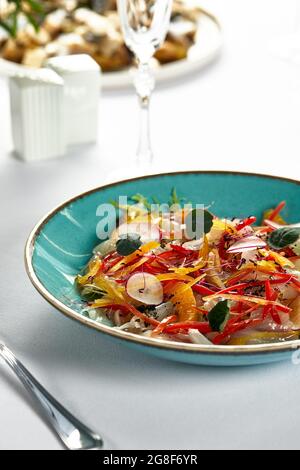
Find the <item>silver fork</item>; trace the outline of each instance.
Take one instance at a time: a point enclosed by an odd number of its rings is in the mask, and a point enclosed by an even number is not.
[[[103,441],[101,437],[93,432],[76,418],[67,410],[52,396],[44,388],[31,374],[7,347],[0,341],[0,355],[17,376],[27,390],[35,399],[38,403],[45,417],[58,436],[69,450],[99,450],[103,448]]]

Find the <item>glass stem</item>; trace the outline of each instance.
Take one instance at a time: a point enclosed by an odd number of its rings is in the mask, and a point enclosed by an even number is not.
[[[150,130],[150,112],[149,114],[151,94],[154,88],[154,76],[148,63],[139,62],[135,82],[135,86],[139,101],[140,109],[140,124],[139,139],[137,151],[137,165],[146,167],[150,166],[153,160],[153,154],[151,145]]]

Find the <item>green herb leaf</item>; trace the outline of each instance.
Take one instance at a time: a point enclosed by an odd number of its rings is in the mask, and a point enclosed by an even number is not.
[[[180,200],[177,194],[176,188],[173,188],[171,192],[171,205],[177,205],[175,204],[179,205],[180,204]]]
[[[228,300],[223,300],[225,301],[221,301],[209,312],[208,317],[209,323],[213,331],[222,332],[224,329],[228,321],[230,314],[230,312],[228,304]]]
[[[194,209],[185,217],[186,233],[188,238],[193,239],[199,239],[205,234],[209,233],[213,225],[213,215],[208,211],[204,209]]]
[[[116,244],[117,253],[122,256],[127,256],[131,254],[138,249],[139,249],[142,244],[141,240],[140,235],[133,233],[128,233],[130,234],[121,235],[119,239]]]
[[[160,205],[160,201],[159,200],[156,196],[152,196],[152,200],[154,204],[159,205]]]
[[[101,298],[105,295],[105,292],[103,291],[98,287],[94,285],[90,284],[84,286],[81,292],[81,296],[86,300],[91,301]]]
[[[299,239],[300,235],[300,228],[293,228],[285,227],[276,230],[271,233],[268,239],[268,242],[271,248],[278,250],[286,247],[293,244],[294,243]]]
[[[10,13],[4,13],[2,18],[0,20],[0,27],[7,31],[10,36],[14,38],[16,37],[18,32],[19,21],[20,14],[23,14],[27,19],[30,24],[38,31],[40,25],[43,19],[45,12],[44,7],[42,2],[38,0],[8,0],[8,3],[14,4],[14,7]]]
[[[133,195],[130,199],[135,202],[144,206],[145,208],[150,210],[151,209],[151,205],[146,197],[139,193],[138,193],[134,195]]]

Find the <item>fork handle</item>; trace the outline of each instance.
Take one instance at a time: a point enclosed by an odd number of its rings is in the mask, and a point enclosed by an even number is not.
[[[103,440],[96,434],[87,427],[76,418],[67,410],[52,396],[45,389],[32,375],[25,367],[5,345],[0,343],[0,355],[17,376],[29,393],[33,396],[40,406],[43,413],[49,423],[68,450],[82,450],[101,449],[103,446]]]

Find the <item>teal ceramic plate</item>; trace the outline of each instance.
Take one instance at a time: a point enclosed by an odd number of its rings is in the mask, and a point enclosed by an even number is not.
[[[261,175],[218,172],[186,172],[150,176],[116,183],[95,189],[71,199],[52,211],[36,226],[29,238],[26,248],[26,266],[30,279],[42,296],[61,312],[83,324],[110,336],[111,340],[133,347],[139,352],[149,353],[161,358],[196,364],[220,366],[249,365],[273,362],[291,358],[296,349],[300,346],[300,341],[247,346],[219,346],[184,344],[148,338],[124,332],[107,325],[92,321],[83,314],[83,304],[74,286],[74,277],[86,265],[97,242],[96,225],[100,221],[95,212],[98,206],[122,195],[130,196],[138,192],[150,197],[155,195],[162,201],[167,201],[172,188],[176,187],[179,194],[185,196],[193,203],[213,204],[214,213],[222,217],[245,217],[251,214],[260,217],[263,211],[281,200],[287,200],[287,219],[292,223],[299,222],[300,206],[300,183],[296,181]]]

